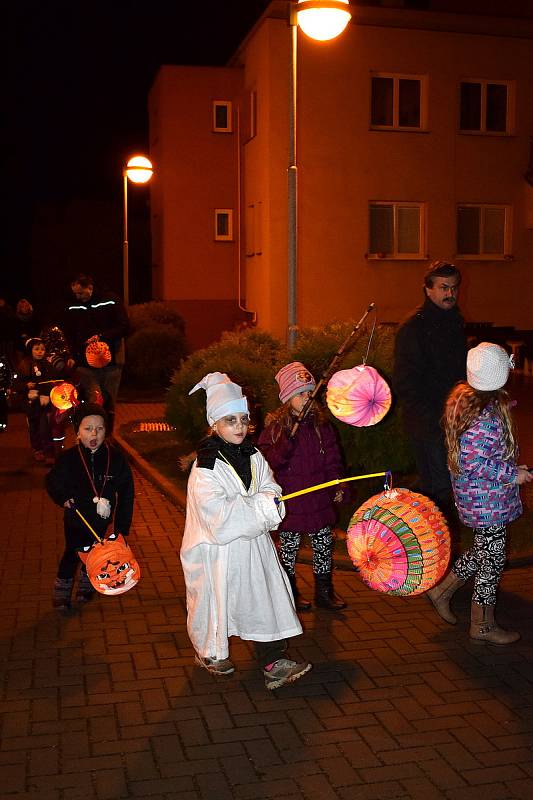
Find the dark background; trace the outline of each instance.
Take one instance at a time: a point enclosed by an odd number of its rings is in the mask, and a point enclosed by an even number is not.
[[[0,294],[13,304],[22,296],[52,312],[64,300],[72,274],[85,270],[122,295],[122,166],[134,152],[148,153],[147,96],[160,64],[225,64],[241,39],[267,5],[269,0],[226,0],[126,2],[114,0],[30,2],[19,0],[7,15],[8,80],[7,87],[7,185],[3,267],[0,282]],[[131,186],[128,193],[131,291],[131,303],[150,299],[149,190]]]

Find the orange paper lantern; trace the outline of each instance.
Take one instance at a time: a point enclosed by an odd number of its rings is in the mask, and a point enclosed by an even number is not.
[[[105,595],[118,595],[127,592],[139,582],[141,575],[140,567],[131,549],[122,534],[111,534],[109,537],[79,551],[79,557],[86,566],[87,573],[92,586],[99,592]]]
[[[102,341],[96,341],[90,343],[86,348],[85,354],[87,362],[91,368],[101,368],[107,366],[111,361],[111,354],[110,349],[106,342]]]
[[[67,382],[62,382],[53,387],[50,393],[50,399],[53,405],[60,411],[65,411],[70,409],[77,404],[78,393],[75,387],[71,384]]]
[[[433,501],[422,495],[400,487],[369,498],[353,515],[347,531],[347,545],[349,554],[363,581],[372,589],[394,595],[417,595],[431,588],[443,577],[449,561],[451,548],[449,531],[444,517]]]

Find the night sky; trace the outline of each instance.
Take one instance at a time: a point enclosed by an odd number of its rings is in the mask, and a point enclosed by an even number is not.
[[[7,157],[9,211],[0,293],[13,303],[23,294],[35,302],[52,303],[75,272],[84,270],[106,280],[117,291],[121,292],[122,202],[121,166],[131,153],[148,151],[147,95],[160,64],[224,64],[248,29],[268,4],[268,0],[226,0],[125,2],[114,0],[29,2],[19,0],[6,19],[8,40]],[[130,268],[140,273],[149,271],[149,249],[147,245],[148,193],[130,194]],[[139,294],[146,294],[148,287],[139,286]],[[132,301],[149,299],[141,295]]]

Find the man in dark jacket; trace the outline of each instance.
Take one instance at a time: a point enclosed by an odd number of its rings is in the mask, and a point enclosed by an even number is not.
[[[66,310],[64,326],[74,361],[77,367],[83,389],[89,402],[98,402],[99,391],[107,402],[109,418],[109,428],[108,432],[112,432],[114,412],[120,383],[123,364],[123,339],[127,335],[129,324],[126,309],[118,296],[95,289],[93,277],[79,273],[70,284],[74,298]],[[108,345],[111,358],[107,365],[95,367],[88,364],[86,354],[87,346],[94,342],[102,342]]]
[[[425,275],[424,282],[425,303],[398,329],[395,344],[393,383],[401,404],[405,428],[412,444],[419,474],[419,491],[430,497],[445,511],[449,509],[451,501],[451,487],[447,465],[447,458],[441,421],[447,395],[452,387],[466,376],[466,339],[463,319],[457,307],[457,298],[462,275],[455,265],[442,261],[433,261]]]

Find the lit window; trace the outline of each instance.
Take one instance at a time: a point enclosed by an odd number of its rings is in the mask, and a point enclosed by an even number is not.
[[[510,112],[512,96],[511,83],[502,81],[468,80],[460,83],[460,114],[459,127],[460,131],[491,134],[505,134],[510,133]]]
[[[379,129],[406,130],[422,130],[426,128],[426,79],[422,76],[409,76],[374,74],[371,78],[371,127]]]
[[[232,133],[232,105],[231,101],[217,101],[219,100],[213,102],[213,131],[215,132]]]
[[[233,210],[229,209],[215,209],[215,241],[233,241]]]
[[[457,255],[464,258],[489,259],[500,259],[511,253],[511,206],[500,205],[478,204],[465,204],[457,207]]]
[[[416,259],[425,257],[425,219],[426,213],[425,204],[421,203],[401,202],[372,202],[369,207],[369,258]]]

